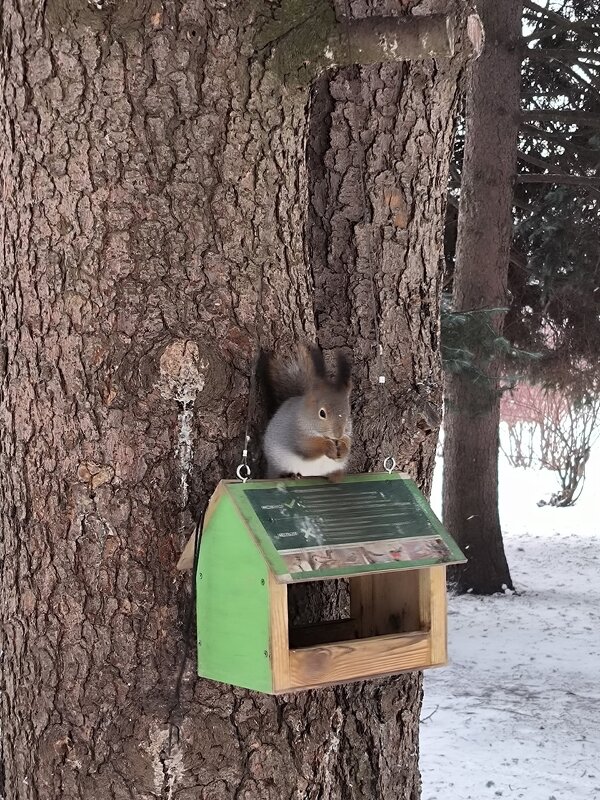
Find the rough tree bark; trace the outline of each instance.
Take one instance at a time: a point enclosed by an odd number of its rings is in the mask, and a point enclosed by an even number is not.
[[[439,251],[453,116],[464,53],[465,2],[427,2],[427,11],[454,12],[460,57],[345,70],[309,89],[288,84],[269,65],[269,42],[256,40],[286,15],[285,4],[215,0],[96,0],[3,0],[0,16],[2,218],[0,470],[1,482],[2,756],[5,800],[150,800],[418,798],[418,732],[421,680],[417,674],[274,699],[195,678],[194,658],[189,659],[178,698],[174,688],[184,653],[182,629],[189,598],[188,580],[174,568],[197,511],[222,476],[232,476],[241,450],[255,337],[267,347],[318,333],[325,347],[345,345],[354,350],[357,388],[356,467],[379,463],[381,434],[374,396],[372,262],[384,352],[388,361],[387,441],[402,466],[428,487],[436,435],[431,410],[441,402],[438,335]],[[359,181],[364,169],[369,212],[363,220]],[[262,305],[255,321],[260,269],[265,273]]]
[[[482,0],[478,5],[486,33],[486,43],[481,57],[472,64],[467,98],[465,152],[462,176],[452,307],[456,312],[503,308],[507,302],[506,290],[512,228],[512,193],[516,166],[520,87],[521,0],[499,3],[494,0]],[[477,343],[469,343],[484,379],[476,382],[461,373],[447,375],[445,389],[443,509],[444,523],[468,557],[468,564],[453,571],[459,590],[487,594],[513,587],[503,545],[498,508],[498,464],[500,397],[498,390],[499,364],[497,360],[486,366],[484,357],[477,350]],[[491,314],[491,323],[499,333],[503,329],[504,312]]]

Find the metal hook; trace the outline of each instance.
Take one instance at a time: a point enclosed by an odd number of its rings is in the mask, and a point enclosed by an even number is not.
[[[394,456],[389,456],[384,459],[383,466],[386,471],[389,475],[393,472],[397,465]]]
[[[248,464],[242,462],[237,468],[236,473],[237,477],[244,483],[248,480],[251,474],[251,470]]]

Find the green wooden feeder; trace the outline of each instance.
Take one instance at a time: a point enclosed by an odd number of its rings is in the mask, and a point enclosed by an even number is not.
[[[198,656],[198,674],[203,677],[267,693],[276,694],[446,664],[446,565],[465,562],[463,554],[436,518],[423,495],[408,476],[398,473],[351,474],[335,485],[319,478],[291,480],[221,481],[207,507],[200,547],[196,579]],[[342,578],[349,578],[350,610],[345,618],[303,627],[293,627],[288,618],[288,587],[293,583]],[[180,569],[190,565],[191,540],[180,560]]]

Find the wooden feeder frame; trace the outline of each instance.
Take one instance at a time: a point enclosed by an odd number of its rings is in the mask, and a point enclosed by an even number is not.
[[[207,509],[196,577],[198,647],[198,674],[208,678],[272,694],[280,694],[443,665],[447,662],[446,595],[446,564],[465,560],[412,481],[401,473],[346,476],[342,484],[402,480],[414,497],[421,516],[450,549],[446,563],[377,564],[366,567],[346,567],[313,576],[289,574],[267,535],[262,532],[243,492],[257,488],[327,486],[327,493],[336,489],[319,478],[293,481],[252,481],[245,485],[237,481],[220,481]],[[297,627],[290,624],[288,610],[289,585],[308,580],[329,580],[337,578],[348,579],[350,598],[350,618]]]
[[[273,675],[273,693],[278,694],[444,665],[447,661],[446,590],[446,566],[349,578],[351,619],[294,628],[290,628],[288,620],[288,584],[280,584],[271,575],[270,590],[271,655]],[[411,631],[390,633],[400,620],[410,621]]]

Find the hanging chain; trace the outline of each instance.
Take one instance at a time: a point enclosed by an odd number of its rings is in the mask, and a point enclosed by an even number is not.
[[[360,132],[358,132],[360,182],[362,194],[363,220],[363,227],[365,231],[367,244],[367,260],[370,271],[372,310],[376,350],[376,364],[378,380],[376,393],[378,402],[379,422],[379,430],[382,436],[381,450],[385,450],[386,438],[384,432],[388,430],[384,425],[384,394],[386,383],[383,360],[383,347],[381,343],[380,326],[380,316],[377,299],[376,272],[376,266],[373,258],[372,245],[373,226],[370,222],[369,215],[365,169],[366,157],[366,150],[360,139]],[[351,16],[350,1],[345,0],[345,30],[347,63],[351,63],[351,43],[349,25]],[[390,475],[397,466],[395,458],[391,455],[384,456],[383,467]]]
[[[244,483],[251,477],[251,470],[248,460],[250,436],[249,433],[251,420],[255,410],[257,393],[256,380],[256,376],[260,354],[260,345],[261,339],[259,331],[259,315],[262,307],[264,279],[264,263],[261,262],[259,277],[259,283],[256,302],[254,318],[254,344],[255,356],[252,363],[250,381],[244,438],[244,442],[242,452],[242,459],[236,470],[236,476]]]

